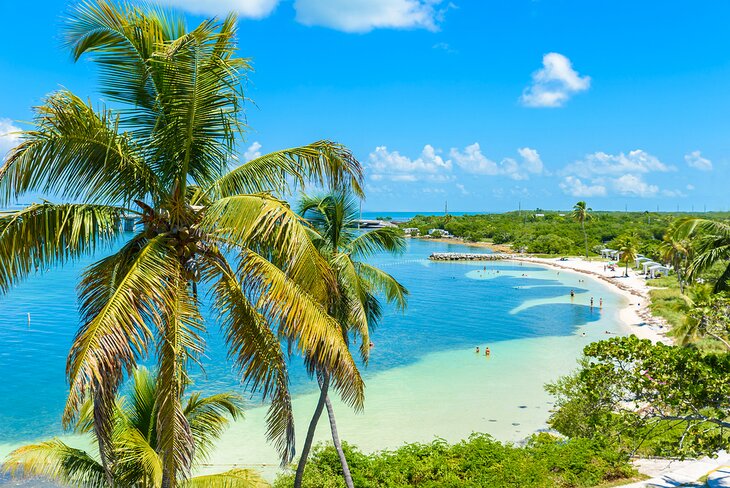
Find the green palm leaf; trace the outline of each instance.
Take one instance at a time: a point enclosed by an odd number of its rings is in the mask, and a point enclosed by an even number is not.
[[[257,472],[252,470],[239,468],[222,473],[210,475],[195,477],[189,480],[182,485],[185,488],[267,488],[270,486]]]
[[[70,447],[58,439],[25,446],[14,451],[9,455],[4,464],[4,471],[17,478],[21,477],[26,478],[39,477],[57,480],[66,484],[77,486],[102,487],[106,485],[106,478],[101,464],[82,450]]]
[[[116,207],[82,204],[54,204],[45,202],[40,204],[34,204],[20,211],[0,215],[0,290],[6,292],[14,284],[36,270],[45,270],[47,267],[68,261],[94,251],[101,242],[109,242],[116,236],[120,210]]]

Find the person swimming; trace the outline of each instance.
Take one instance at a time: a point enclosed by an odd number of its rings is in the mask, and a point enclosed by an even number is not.
[[[491,352],[488,346],[487,348],[486,346],[485,351],[485,356],[490,356]]]
[[[571,288],[570,295],[571,299],[573,299],[575,295],[574,289],[573,291]]]
[[[592,296],[590,299],[590,307],[593,308],[594,304],[594,299]]]
[[[475,351],[477,354],[480,353],[480,349],[478,345],[476,348],[476,351]]]

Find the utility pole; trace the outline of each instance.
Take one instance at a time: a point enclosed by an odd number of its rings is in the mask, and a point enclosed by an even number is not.
[[[445,201],[445,216],[449,217],[448,216],[448,201]]]

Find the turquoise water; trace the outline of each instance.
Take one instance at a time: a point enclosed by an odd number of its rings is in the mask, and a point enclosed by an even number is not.
[[[605,331],[619,332],[616,315],[621,299],[602,284],[591,280],[580,282],[578,275],[520,263],[432,263],[426,259],[431,252],[464,250],[463,246],[410,239],[407,250],[401,257],[377,256],[371,261],[393,275],[411,291],[406,313],[388,310],[372,337],[375,346],[365,375],[368,387],[365,416],[354,416],[342,408],[345,436],[368,448],[393,447],[406,440],[429,440],[435,435],[457,439],[473,431],[494,431],[498,438],[516,440],[545,425],[549,404],[541,385],[572,369],[582,347],[589,341],[603,338]],[[31,278],[0,299],[0,339],[4,345],[0,354],[0,395],[4,400],[0,409],[0,448],[61,433],[59,421],[65,398],[65,358],[78,324],[75,286],[82,269],[92,258]],[[197,370],[194,389],[243,391],[225,355],[222,339],[215,325],[211,325],[207,337],[208,349],[203,372]],[[262,409],[255,409],[221,441],[227,451],[217,456],[221,463],[271,463],[271,455],[258,440],[241,445],[241,437],[262,427]],[[302,412],[297,421],[306,422],[314,388],[298,358],[293,358],[290,366],[292,385]],[[473,352],[475,345],[489,345],[494,354],[488,359]],[[604,299],[603,309],[588,307],[589,296]],[[577,293],[575,299],[568,298],[571,288]],[[510,417],[525,419],[510,423]],[[297,432],[303,439],[303,424]],[[258,404],[253,396],[251,406]]]

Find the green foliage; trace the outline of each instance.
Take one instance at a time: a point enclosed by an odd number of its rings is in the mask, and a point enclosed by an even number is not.
[[[453,216],[417,216],[406,223],[399,224],[403,227],[417,227],[423,236],[432,228],[443,228],[456,236],[478,241],[490,241],[496,244],[512,244],[515,249],[525,246],[529,251],[529,244],[539,237],[552,234],[560,237],[570,242],[568,249],[562,249],[556,254],[583,254],[585,250],[584,236],[580,224],[574,220],[570,212],[547,211],[541,210],[545,217],[536,217],[534,211],[511,212],[496,214]],[[586,237],[589,251],[595,253],[621,235],[628,234],[634,236],[639,252],[653,259],[660,259],[660,244],[669,225],[687,214],[628,212],[602,212],[594,211],[589,214],[591,218],[585,222]],[[704,215],[709,219],[716,220],[730,217],[727,213],[709,213]]]
[[[534,435],[523,448],[501,443],[485,434],[472,434],[467,440],[451,445],[440,439],[428,444],[415,443],[406,445],[394,451],[383,451],[368,455],[351,446],[344,446],[353,475],[354,485],[359,488],[400,487],[465,487],[488,486],[514,487],[593,487],[609,481],[631,477],[634,473],[626,458],[600,442],[586,439],[562,440],[547,434]],[[303,488],[343,488],[339,460],[333,447],[318,446],[306,468]],[[276,480],[274,487],[283,488],[291,486],[293,476],[285,475]]]
[[[548,423],[564,435],[576,438],[587,438],[613,445],[623,452],[639,452],[656,455],[691,456],[709,455],[730,445],[728,435],[730,408],[730,354],[706,354],[697,349],[657,344],[631,336],[611,339],[590,344],[584,350],[585,358],[577,372],[546,387],[547,391],[556,397],[556,408]]]

